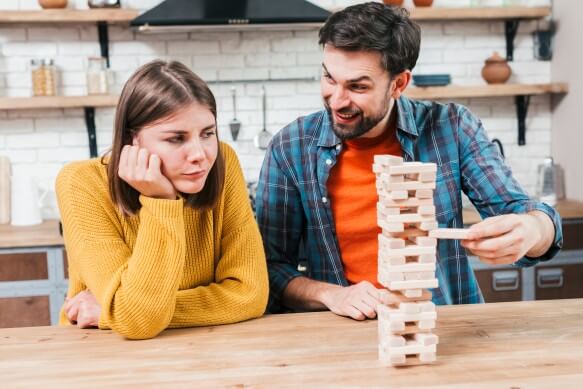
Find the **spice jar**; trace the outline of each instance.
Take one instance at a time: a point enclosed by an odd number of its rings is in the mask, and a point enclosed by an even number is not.
[[[33,91],[33,96],[56,96],[56,70],[53,59],[48,58],[46,59],[31,59],[31,71]]]
[[[106,63],[106,59],[103,57],[89,57],[88,60],[87,83],[87,91],[88,95],[102,95],[108,93],[108,75]]]

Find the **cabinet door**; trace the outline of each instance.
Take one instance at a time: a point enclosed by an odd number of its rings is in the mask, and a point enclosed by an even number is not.
[[[50,301],[49,296],[29,296],[25,297],[10,297],[0,298],[0,328],[39,326],[47,326],[51,324],[50,315]]]
[[[40,280],[44,280],[48,279],[47,252],[34,252],[32,253],[14,253],[0,254],[0,282],[21,281]]]
[[[522,282],[520,269],[508,268],[507,269],[483,270],[474,271],[486,302],[497,302],[518,301],[522,300]]]
[[[542,266],[536,268],[535,278],[536,284],[535,295],[537,300],[550,299],[575,298],[583,298],[583,264],[577,264],[554,266]]]

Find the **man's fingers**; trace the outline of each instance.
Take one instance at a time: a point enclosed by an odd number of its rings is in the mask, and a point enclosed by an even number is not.
[[[483,239],[502,235],[511,231],[517,226],[518,220],[514,215],[504,215],[500,216],[489,218],[472,226],[469,230],[472,234],[473,240]]]

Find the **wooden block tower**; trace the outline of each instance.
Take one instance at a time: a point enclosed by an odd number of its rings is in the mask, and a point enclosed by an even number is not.
[[[433,194],[436,184],[436,167],[435,163],[403,162],[403,158],[387,155],[375,155],[373,169],[377,177],[376,182],[379,199],[377,206],[378,225],[383,229],[379,237],[378,268],[378,282],[397,296],[398,303],[378,306],[379,358],[382,364],[392,366],[409,365],[430,363],[436,360],[437,335],[432,333],[436,322],[436,310],[428,289],[438,287],[438,281],[435,274],[437,238],[429,236],[429,232],[437,229]]]

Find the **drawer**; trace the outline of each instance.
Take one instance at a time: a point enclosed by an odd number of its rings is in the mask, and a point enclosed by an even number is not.
[[[522,277],[520,269],[512,268],[504,268],[500,269],[475,270],[475,273],[477,280],[486,302],[497,302],[518,301],[522,300]]]
[[[44,280],[48,279],[48,275],[47,252],[35,252],[33,253],[14,253],[0,254],[0,282],[38,280]]]
[[[549,266],[536,267],[535,278],[535,296],[537,300],[552,299],[575,298],[583,298],[583,264],[569,264],[571,265]]]
[[[0,298],[0,328],[39,326],[47,326],[51,324],[50,317],[50,301],[49,296],[29,296],[25,297],[18,297]]]
[[[583,249],[583,222],[579,220],[563,220],[562,226],[564,243],[563,250],[578,250]]]

